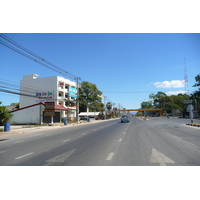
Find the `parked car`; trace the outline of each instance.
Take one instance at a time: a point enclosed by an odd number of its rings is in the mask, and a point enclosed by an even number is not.
[[[88,118],[87,117],[87,116],[80,116],[80,120],[86,120],[86,122]]]
[[[121,123],[125,122],[129,122],[129,116],[125,115],[124,114],[121,118]]]

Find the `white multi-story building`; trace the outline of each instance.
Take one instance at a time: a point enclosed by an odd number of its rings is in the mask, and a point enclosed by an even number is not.
[[[55,102],[55,109],[60,107],[64,109],[59,109],[60,114],[60,118],[65,117],[76,118],[76,103],[75,105],[77,88],[75,82],[69,80],[59,76],[48,77],[38,78],[39,75],[35,74],[30,74],[32,75],[24,75],[22,80],[20,82],[20,93],[21,91],[20,100],[20,108],[26,107],[35,104],[42,102],[53,101]],[[66,111],[67,108],[70,111]]]

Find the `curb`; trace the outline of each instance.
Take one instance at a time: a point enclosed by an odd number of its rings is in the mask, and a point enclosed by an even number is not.
[[[191,126],[200,127],[200,123],[188,123],[185,125]]]

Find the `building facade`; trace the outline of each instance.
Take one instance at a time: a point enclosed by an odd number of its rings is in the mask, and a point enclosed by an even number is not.
[[[77,91],[75,82],[69,80],[59,76],[55,76],[49,77],[38,78],[39,75],[35,74],[30,74],[32,75],[24,75],[22,80],[20,82],[20,93],[21,91],[20,99],[20,103],[19,108],[27,107],[28,106],[42,102],[46,102],[51,101],[55,102],[55,105],[59,105],[65,108],[60,110],[60,118],[67,117],[72,120],[76,118],[76,93]]]
[[[55,115],[53,116],[46,116],[44,115],[45,111],[45,104],[44,102],[40,102],[40,103],[35,104],[24,107],[10,111],[10,114],[12,114],[12,117],[9,119],[8,123],[15,125],[20,124],[28,124],[26,125],[35,124],[40,124],[38,125],[45,123],[51,124],[54,123],[60,123],[62,119],[61,116],[61,112],[63,111],[67,111],[68,109],[61,105],[57,104],[56,103],[54,108],[55,112]]]

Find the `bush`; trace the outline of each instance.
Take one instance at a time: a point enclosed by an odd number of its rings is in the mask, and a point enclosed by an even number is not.
[[[12,116],[6,108],[5,106],[0,106],[0,125],[4,125],[4,123],[8,121]],[[1,101],[0,103],[1,105]]]

